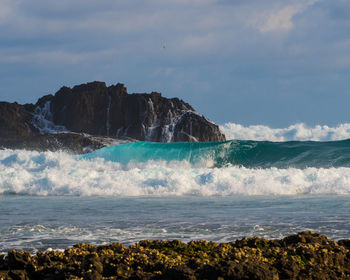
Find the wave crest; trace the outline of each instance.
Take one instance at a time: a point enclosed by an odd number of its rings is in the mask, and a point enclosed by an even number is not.
[[[220,128],[224,133],[228,139],[265,141],[276,141],[280,142],[285,141],[332,141],[350,139],[350,123],[339,124],[338,126],[332,127],[325,125],[317,125],[313,127],[310,127],[303,123],[298,123],[285,128],[272,128],[262,125],[255,125],[245,126],[230,122],[220,126]]]
[[[196,168],[186,161],[149,161],[141,163],[130,163],[126,165],[98,158],[91,160],[79,160],[75,156],[64,153],[17,151],[6,150],[0,152],[0,194],[40,195],[45,196],[53,195],[66,196],[116,196],[120,197],[133,196],[222,196],[245,195],[284,195],[307,194],[350,194],[350,168],[345,167],[335,168],[314,168],[298,169],[294,168],[280,169],[274,167],[265,169],[258,169],[233,166],[228,166],[220,168]]]

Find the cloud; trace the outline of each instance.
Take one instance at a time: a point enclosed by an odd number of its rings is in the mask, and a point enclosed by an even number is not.
[[[0,94],[25,91],[30,93],[32,84],[37,85],[36,92],[40,93],[40,87],[44,79],[35,78],[45,76],[46,90],[66,81],[72,84],[98,78],[110,82],[124,81],[134,91],[155,90],[183,98],[210,117],[219,121],[253,121],[257,119],[275,124],[293,115],[293,122],[308,120],[298,119],[305,108],[316,113],[301,115],[311,118],[322,117],[328,111],[326,107],[335,96],[346,92],[350,68],[348,32],[350,21],[348,0],[249,0],[197,0],[193,1],[179,0],[100,0],[63,0],[54,2],[45,0],[0,0],[0,84]],[[28,89],[11,81],[27,79]],[[276,118],[276,110],[282,110],[286,117]],[[340,116],[341,110],[335,110],[332,114]],[[350,103],[349,99],[338,106]],[[311,105],[324,102],[322,106]]]
[[[20,51],[21,47],[26,49],[26,57],[31,51],[34,58],[38,53],[51,53],[71,54],[75,57],[80,57],[80,53],[90,53],[92,61],[95,53],[97,57],[106,50],[107,54],[111,48],[116,50],[118,55],[125,57],[129,56],[131,60],[143,57],[152,57],[156,60],[163,59],[177,63],[183,56],[189,61],[210,54],[214,58],[226,60],[236,58],[265,56],[269,54],[274,55],[281,53],[292,56],[303,55],[314,48],[302,42],[296,42],[291,46],[285,47],[285,40],[289,38],[264,38],[258,35],[279,31],[290,31],[301,22],[300,18],[304,21],[303,12],[314,4],[317,0],[288,0],[284,1],[260,0],[245,1],[209,0],[194,1],[176,0],[125,1],[121,0],[105,0],[98,2],[91,0],[77,0],[73,1],[63,0],[53,4],[43,0],[0,0],[0,5],[10,7],[11,17],[6,18],[7,26],[0,29],[3,40],[10,42],[23,41],[25,45],[14,45],[8,61],[19,61],[23,55]],[[309,30],[303,25],[300,29],[301,34],[297,36],[302,38]],[[159,55],[164,42],[167,46],[167,51]],[[65,63],[71,59],[63,59],[61,63]],[[252,25],[259,33],[252,31]],[[72,61],[82,61],[81,57]],[[259,44],[259,51],[255,48]]]
[[[309,1],[305,1],[302,3],[292,5],[288,5],[284,7],[280,7],[276,9],[270,10],[272,11],[258,12],[253,19],[252,25],[261,32],[266,33],[264,32],[281,31],[287,31],[294,28],[293,17],[315,3],[317,0],[313,0]]]

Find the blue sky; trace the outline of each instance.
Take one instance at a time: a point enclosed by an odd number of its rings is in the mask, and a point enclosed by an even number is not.
[[[129,93],[158,91],[167,97],[179,97],[188,102],[198,111],[219,124],[231,121],[245,125],[260,124],[281,128],[301,121],[309,125],[321,124],[334,125],[350,121],[349,105],[350,101],[349,85],[350,81],[350,0],[272,0],[146,0],[59,0],[0,0],[0,100],[34,103],[42,95],[55,92],[63,85],[71,86],[95,80],[105,81],[108,85],[123,82],[127,86]]]

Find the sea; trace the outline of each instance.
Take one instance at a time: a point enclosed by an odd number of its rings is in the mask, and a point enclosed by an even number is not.
[[[22,150],[0,150],[0,252],[6,252],[11,249],[25,249],[34,253],[39,250],[64,249],[80,242],[86,242],[98,245],[118,241],[128,246],[144,239],[179,240],[186,242],[201,239],[219,242],[230,242],[245,237],[281,238],[301,231],[312,230],[338,240],[350,237],[350,124],[343,124],[333,127],[319,125],[312,127],[300,123],[284,128],[276,129],[261,125],[245,126],[229,122],[220,127],[229,140],[223,142],[201,143],[168,143],[132,142],[103,148],[87,154],[77,155],[65,151],[51,152],[42,152]]]

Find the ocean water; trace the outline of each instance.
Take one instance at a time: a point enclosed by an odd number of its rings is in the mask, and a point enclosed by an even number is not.
[[[242,196],[208,197],[185,196],[177,197],[73,197],[53,196],[49,197],[6,195],[0,197],[0,251],[6,252],[9,248],[26,249],[30,251],[66,248],[82,241],[97,244],[101,244],[118,241],[128,245],[144,239],[159,239],[166,240],[179,239],[186,242],[192,240],[202,239],[220,242],[228,242],[247,236],[257,236],[269,238],[279,238],[297,232],[307,230],[313,230],[326,234],[335,240],[350,236],[350,202],[349,197],[337,196],[321,196],[305,195],[283,196]]]
[[[65,248],[82,241],[97,244],[112,242],[133,243],[143,239],[179,239],[184,241],[203,239],[223,242],[232,241],[245,236],[260,236],[270,238],[278,238],[304,230],[313,230],[327,235],[334,239],[350,238],[350,139],[350,125],[345,124],[334,128],[322,126],[308,128],[304,125],[280,129],[266,128],[265,132],[260,126],[245,127],[226,123],[225,132],[231,138],[233,134],[236,138],[225,142],[205,143],[154,143],[146,142],[128,143],[104,148],[85,155],[75,155],[64,152],[40,152],[21,150],[0,150],[0,251],[5,252],[10,249],[27,249],[31,251]],[[244,130],[249,140],[238,135]]]

